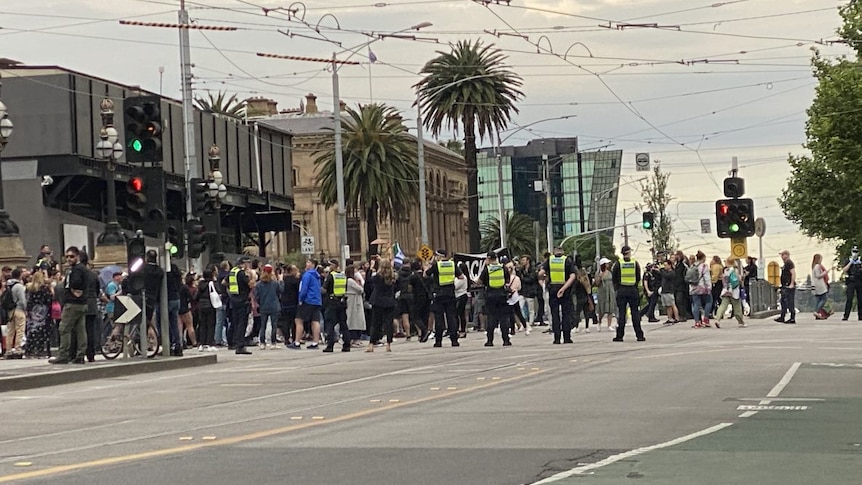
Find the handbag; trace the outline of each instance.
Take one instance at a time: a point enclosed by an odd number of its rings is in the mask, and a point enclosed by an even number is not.
[[[50,308],[50,315],[52,319],[56,320],[60,320],[62,317],[62,307],[59,301],[53,301]]]
[[[220,294],[216,291],[214,283],[212,281],[208,283],[208,291],[210,302],[214,310],[220,309],[223,305]]]

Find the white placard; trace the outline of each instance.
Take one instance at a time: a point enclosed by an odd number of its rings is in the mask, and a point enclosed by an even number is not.
[[[301,236],[301,253],[307,255],[312,255],[315,251],[315,245],[313,236]]]

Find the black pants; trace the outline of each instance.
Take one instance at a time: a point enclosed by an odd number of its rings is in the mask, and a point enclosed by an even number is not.
[[[196,336],[200,345],[205,345],[210,346],[214,345],[214,338],[216,318],[216,310],[211,308],[199,308],[198,313],[198,330]]]
[[[537,309],[535,318],[535,322],[542,323],[544,320],[545,307],[545,303],[543,293],[540,288],[536,297],[537,303]]]
[[[563,341],[567,342],[571,342],[571,333],[573,324],[574,310],[574,305],[571,295],[567,290],[561,299],[557,297],[557,293],[558,289],[552,288],[549,292],[549,302],[551,314],[552,331],[554,336],[554,342],[560,342],[562,336]]]
[[[655,314],[655,310],[658,303],[659,298],[659,294],[657,292],[653,292],[651,296],[647,297],[647,305],[641,309],[639,314],[642,317],[647,315],[648,321],[652,322],[657,321]]]
[[[297,309],[295,306],[283,306],[279,316],[279,327],[281,328],[285,343],[287,344],[290,340],[295,339],[295,321]]]
[[[519,322],[526,330],[527,326],[527,323],[522,311],[520,302],[512,305],[507,305],[509,308],[511,313],[510,317],[513,327],[515,321]],[[511,325],[509,328],[512,329]]]
[[[617,294],[618,316],[618,324],[616,332],[616,337],[621,340],[624,336],[627,317],[627,307],[631,310],[632,323],[637,339],[645,338],[640,324],[639,307],[639,297],[637,287],[629,287],[621,286]]]
[[[846,285],[846,302],[843,316],[846,320],[848,318],[852,309],[854,295],[855,295],[858,315],[858,319],[862,321],[862,284],[855,282],[848,282]]]
[[[789,312],[790,320],[795,320],[796,309],[795,308],[795,295],[796,289],[792,288],[782,287],[780,290],[781,294],[780,296],[781,312],[780,319],[784,320],[786,312]]]
[[[449,297],[442,300],[438,298],[432,305],[435,317],[435,343],[442,343],[444,330],[448,330],[450,340],[454,343],[458,341],[458,322],[456,309],[457,305],[454,298]],[[486,314],[488,309],[486,303]]]
[[[395,312],[395,307],[381,307],[374,305],[371,311],[370,345],[377,344],[385,333],[387,339],[387,343],[392,343],[393,339],[393,320]],[[329,325],[328,318],[326,325]]]
[[[101,327],[98,323],[97,315],[93,315],[87,314],[85,321],[85,327],[87,338],[86,354],[88,361],[93,362],[95,358],[96,351],[101,347],[101,336],[100,329]]]
[[[688,292],[683,290],[676,290],[675,293],[675,303],[680,313],[679,318],[680,320],[684,320],[692,318],[691,305],[691,301],[690,296]]]
[[[486,300],[486,331],[487,341],[493,343],[495,328],[500,327],[502,338],[504,343],[510,341],[511,319],[512,318],[511,311],[504,299],[496,300]]]
[[[338,342],[338,334],[336,331],[336,325],[338,325],[341,335],[343,346],[349,348],[351,340],[347,323],[346,304],[338,301],[329,301],[326,307],[324,319],[324,329],[327,341],[327,347],[332,348]]]
[[[411,323],[419,332],[420,337],[424,336],[428,330],[428,321],[430,313],[430,302],[426,299],[414,299],[414,300],[410,308],[410,319]]]
[[[249,312],[249,303],[246,301],[240,304],[238,303],[232,303],[232,316],[231,321],[233,338],[233,342],[237,350],[244,349],[246,344],[246,330]]]
[[[461,296],[456,299],[456,312],[457,318],[459,322],[459,326],[460,332],[466,332],[467,324],[466,305],[468,300],[468,296],[466,294]]]

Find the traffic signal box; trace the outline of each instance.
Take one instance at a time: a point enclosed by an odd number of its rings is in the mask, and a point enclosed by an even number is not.
[[[206,214],[210,213],[210,203],[208,192],[209,188],[207,183],[203,179],[197,178],[190,179],[190,185],[192,192],[190,195],[192,203],[192,215],[194,218],[198,218]]]
[[[124,99],[123,107],[124,111],[125,152],[126,160],[129,164],[149,162],[155,164],[163,161],[162,135],[162,123],[160,109],[161,100],[159,96],[138,96]]]
[[[206,249],[206,242],[205,237],[206,229],[200,219],[189,219],[186,224],[187,233],[188,253],[188,258],[198,258]]]
[[[717,200],[715,204],[716,226],[717,234],[719,238],[744,238],[754,236],[755,232],[754,223],[754,205],[752,199],[738,198],[732,199],[723,199]]]
[[[655,216],[653,212],[642,212],[642,228],[646,230],[653,230],[655,223]]]
[[[132,294],[138,294],[144,287],[144,276],[143,272],[146,262],[146,245],[143,237],[137,237],[129,240],[127,244],[127,261],[128,277],[125,283],[125,292]]]
[[[165,175],[162,166],[140,168],[127,181],[126,211],[129,221],[133,226],[142,230],[146,233],[155,234],[165,231],[166,214]]]

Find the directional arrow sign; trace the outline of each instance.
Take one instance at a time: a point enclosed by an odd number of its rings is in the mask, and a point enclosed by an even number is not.
[[[133,298],[129,296],[117,296],[115,302],[115,312],[114,310],[115,323],[120,324],[125,324],[133,322],[141,313],[141,307],[135,302]]]

